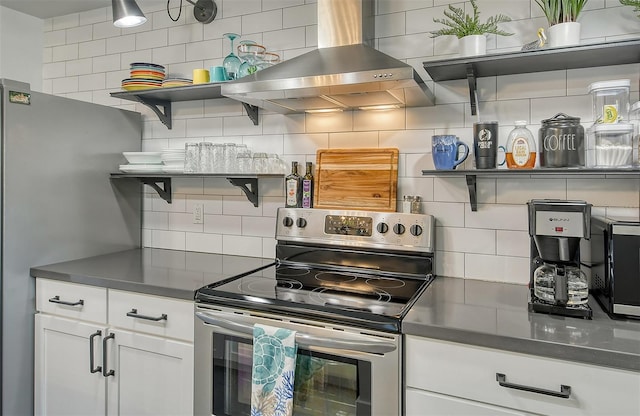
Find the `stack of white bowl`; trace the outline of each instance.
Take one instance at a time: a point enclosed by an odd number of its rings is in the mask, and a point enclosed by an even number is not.
[[[162,171],[168,173],[183,173],[184,169],[185,153],[185,149],[164,149],[161,153],[161,159],[163,164]]]

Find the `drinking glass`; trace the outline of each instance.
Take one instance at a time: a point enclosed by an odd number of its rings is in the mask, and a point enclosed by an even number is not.
[[[200,171],[200,148],[198,143],[185,143],[185,158],[184,173],[196,173]]]
[[[224,143],[224,168],[223,173],[234,173],[236,170],[237,147],[235,143]]]
[[[225,147],[224,144],[216,143],[213,146],[213,173],[224,173],[224,151]]]
[[[213,144],[208,142],[199,142],[200,152],[200,172],[205,173],[209,173],[213,172],[214,167],[213,154]]]
[[[278,54],[271,52],[265,52],[260,62],[257,64],[258,70],[261,70],[272,66],[280,62],[280,57]]]
[[[237,78],[241,78],[247,75],[249,75],[249,73],[248,69],[250,65],[249,64],[246,60],[242,60],[242,62],[239,68]],[[239,42],[238,50],[239,49],[240,49],[242,45],[249,44],[256,44],[258,43],[252,40],[243,40]]]
[[[243,151],[237,154],[238,173],[253,173],[253,165],[252,156],[251,152],[247,150],[247,152]]]
[[[236,79],[240,65],[241,65],[241,61],[238,57],[234,52],[234,40],[240,36],[234,33],[225,33],[223,36],[229,39],[231,44],[231,50],[229,54],[225,57],[223,61],[223,65],[226,70],[228,78],[232,80]]]
[[[251,74],[255,73],[258,69],[257,64],[261,62],[266,50],[264,46],[254,43],[252,44],[246,43],[238,45],[238,53],[241,59],[242,59],[247,63],[246,70],[247,74]]]
[[[253,169],[255,173],[268,173],[268,158],[267,153],[257,152],[259,153],[254,153],[253,158]]]

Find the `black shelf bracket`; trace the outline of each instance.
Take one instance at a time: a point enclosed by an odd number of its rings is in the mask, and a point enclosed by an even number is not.
[[[140,177],[139,179],[142,183],[151,187],[157,192],[160,197],[168,203],[172,203],[171,178],[161,177]],[[158,186],[162,183],[162,187]]]
[[[252,121],[254,125],[258,125],[258,122],[259,108],[256,106],[251,105],[247,103],[242,102],[242,104],[246,111],[248,116]]]
[[[477,188],[476,175],[465,175],[469,194],[469,198],[472,212],[477,212]]]
[[[468,81],[469,91],[471,110],[471,115],[477,115],[478,110],[477,89],[477,81],[476,72],[473,64],[468,63],[466,67],[467,81]]]
[[[171,101],[159,100],[157,99],[147,98],[143,96],[138,96],[137,99],[143,104],[148,107],[157,115],[160,120],[168,129],[172,129]]]
[[[232,185],[240,188],[245,194],[250,202],[252,202],[255,207],[259,207],[258,198],[258,178],[226,178]]]

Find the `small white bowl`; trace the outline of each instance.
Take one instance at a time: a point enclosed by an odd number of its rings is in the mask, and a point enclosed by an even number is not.
[[[162,164],[161,156],[161,152],[123,152],[123,155],[127,160],[130,164]]]

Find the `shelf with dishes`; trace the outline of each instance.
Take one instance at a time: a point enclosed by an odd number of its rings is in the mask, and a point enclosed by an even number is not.
[[[255,207],[259,207],[259,189],[258,187],[260,179],[284,178],[283,174],[257,174],[197,173],[164,173],[159,171],[153,172],[130,171],[126,172],[110,173],[111,180],[129,179],[133,179],[154,189],[162,199],[169,203],[172,203],[172,178],[224,178],[232,185],[240,188],[249,200]]]
[[[522,51],[517,51],[468,57],[427,61],[423,62],[423,66],[434,82],[464,79],[468,81],[472,115],[476,115],[478,105],[476,79],[482,77],[507,75],[607,66],[640,63],[640,40],[635,39],[575,46]]]
[[[171,111],[172,103],[175,102],[225,98],[221,93],[221,83],[209,83],[202,84],[168,87],[153,88],[131,91],[122,91],[109,93],[112,97],[130,101],[140,102],[148,107],[158,116],[160,120],[168,129],[172,129],[172,115]],[[258,125],[258,116],[259,114],[258,107],[242,102],[248,116],[252,121],[254,125]]]
[[[471,208],[472,211],[477,211],[477,178],[497,178],[514,177],[534,179],[556,177],[602,177],[606,178],[613,177],[617,178],[622,177],[636,178],[640,179],[640,167],[634,167],[632,168],[552,168],[530,169],[486,169],[448,170],[423,170],[421,175],[426,176],[451,177],[465,177],[468,189]]]

